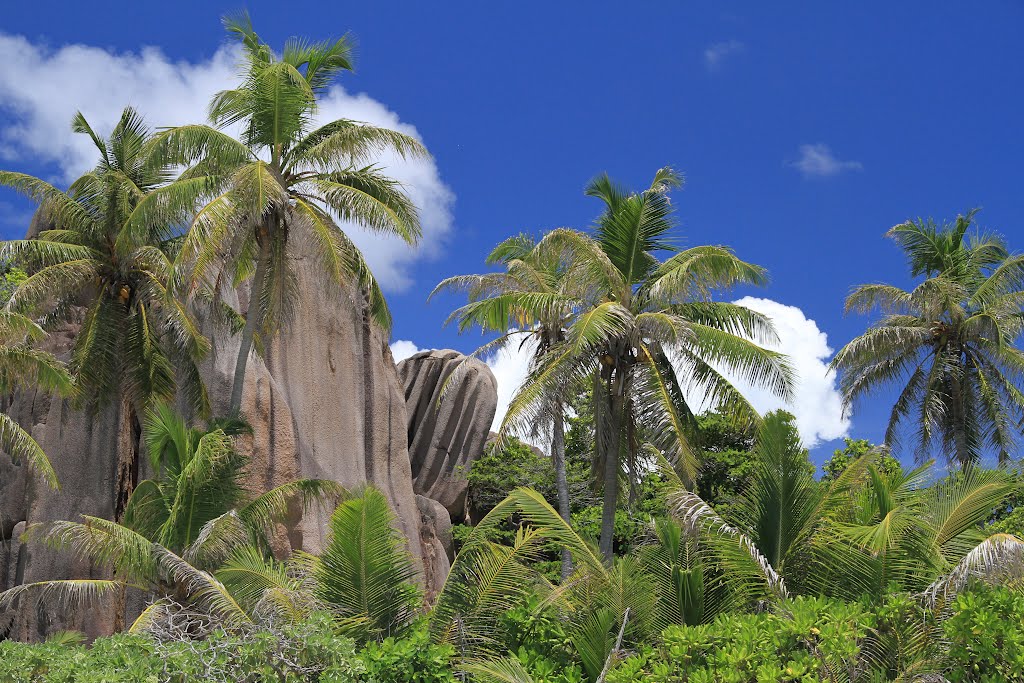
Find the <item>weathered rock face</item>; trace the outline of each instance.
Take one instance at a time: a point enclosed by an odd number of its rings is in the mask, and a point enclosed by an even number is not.
[[[423,516],[415,495],[407,441],[406,399],[385,336],[370,325],[363,306],[353,294],[323,285],[312,256],[298,248],[290,254],[299,296],[289,324],[268,347],[264,358],[252,357],[248,363],[242,412],[254,429],[238,446],[250,458],[248,488],[256,494],[298,477],[329,478],[350,487],[371,482],[388,496],[428,593],[436,591],[448,573],[436,550],[446,555],[444,521],[430,522],[430,570],[425,569],[421,527]],[[18,545],[15,526],[61,519],[77,520],[81,513],[112,518],[118,418],[116,406],[91,418],[61,401],[23,391],[12,404],[2,406],[32,432],[49,456],[64,487],[60,492],[47,491],[25,476],[25,467],[12,465],[6,455],[0,454],[0,590],[25,582],[56,578],[101,578],[102,572],[85,561],[43,549],[38,542]],[[83,612],[45,604],[20,611],[12,636],[35,640],[57,628],[73,628],[94,636],[110,632],[118,622],[113,610]],[[217,415],[227,411],[239,339],[210,321],[203,321],[203,330],[211,339],[213,349],[200,368]],[[325,542],[326,512],[314,512],[294,521],[287,531],[286,546],[317,552]],[[68,349],[74,329],[60,338]]]
[[[250,357],[241,410],[254,429],[252,438],[243,441],[240,448],[250,456],[250,489],[260,492],[296,478],[321,478],[335,480],[348,487],[370,482],[386,494],[417,563],[422,563],[419,522],[405,437],[405,400],[386,337],[369,323],[365,308],[349,291],[331,291],[316,274],[314,256],[301,250],[299,240],[291,259],[299,295],[288,326],[268,345],[264,358]],[[239,339],[212,325],[204,325],[214,349],[202,368],[216,413],[227,411]],[[325,543],[326,516],[314,511],[292,529],[291,546],[316,553]]]
[[[422,351],[398,364],[398,372],[404,386],[408,425],[408,445],[415,493],[444,505],[454,521],[464,519],[468,484],[464,472],[481,455],[497,408],[497,381],[485,363],[451,350]]]
[[[441,588],[451,568],[451,563],[454,559],[454,543],[451,519],[448,512],[442,504],[418,494],[416,500],[420,515],[420,540],[423,553],[424,581],[427,602],[433,602]]]
[[[29,473],[23,464],[14,465],[6,454],[0,454],[0,541],[6,552],[0,551],[0,560],[7,559],[0,567],[0,590],[24,583],[65,578],[100,579],[110,577],[106,571],[87,560],[46,548],[39,542],[20,543],[20,537],[28,525],[61,519],[78,520],[82,514],[106,518],[113,518],[118,417],[118,406],[112,406],[93,415],[71,408],[70,403],[33,390],[18,392],[12,402],[0,406],[30,432],[50,458],[63,489],[54,493]],[[38,639],[55,630],[79,629],[91,637],[111,632],[118,620],[111,609],[98,609],[87,615],[83,610],[71,610],[51,604],[30,602],[17,616],[10,634],[21,639]],[[66,355],[78,326],[70,324],[54,332],[47,340],[46,349],[58,355]],[[6,620],[0,614],[0,628]]]

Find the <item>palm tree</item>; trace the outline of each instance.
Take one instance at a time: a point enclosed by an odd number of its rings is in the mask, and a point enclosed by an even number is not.
[[[839,371],[844,403],[848,409],[860,398],[891,384],[903,387],[890,413],[885,442],[895,448],[901,443],[901,432],[915,430],[918,461],[926,459],[930,447],[936,445],[947,454],[947,459],[964,467],[979,460],[984,450],[996,451],[1000,462],[1005,462],[1016,447],[1024,421],[1024,395],[1016,384],[1024,374],[1024,352],[1014,346],[1024,329],[1021,306],[1024,301],[1024,255],[1010,255],[1003,240],[990,234],[969,234],[974,212],[958,217],[954,224],[938,226],[932,221],[911,221],[892,228],[887,234],[906,252],[912,276],[926,278],[910,291],[888,284],[861,285],[846,299],[846,310],[867,313],[877,309],[884,316],[863,334],[847,344],[832,361],[831,368]]]
[[[566,266],[555,254],[538,250],[534,239],[525,234],[507,239],[497,246],[486,259],[486,263],[504,265],[504,272],[449,277],[439,283],[430,296],[446,290],[462,290],[468,292],[470,303],[452,312],[445,324],[457,320],[460,333],[473,326],[479,326],[484,332],[498,332],[500,336],[474,353],[476,357],[517,343],[520,347],[531,341],[534,345],[533,357],[535,366],[552,348],[565,342],[565,328],[580,301],[567,291],[568,282]],[[554,395],[545,414],[550,416],[551,436],[551,455],[555,472],[558,508],[562,518],[568,521],[570,516],[570,500],[566,473],[564,419],[565,408],[562,396]],[[561,575],[563,582],[571,572],[571,554],[563,550]],[[532,433],[537,436],[541,430],[541,423],[533,423]]]
[[[175,233],[209,183],[205,177],[185,182],[170,182],[172,170],[154,147],[151,133],[138,113],[127,107],[107,140],[100,137],[80,113],[73,119],[73,131],[90,136],[100,155],[99,164],[63,192],[41,180],[22,173],[0,172],[0,183],[21,192],[40,203],[41,215],[53,226],[34,239],[7,241],[0,248],[0,258],[30,265],[35,271],[14,291],[6,309],[33,317],[44,315],[44,322],[75,319],[77,306],[85,309],[71,352],[70,366],[78,384],[80,401],[93,411],[112,401],[120,401],[114,515],[120,519],[132,489],[138,454],[138,413],[159,400],[172,400],[180,391],[199,414],[206,413],[208,401],[195,362],[206,354],[209,344],[182,303],[170,294],[172,263],[176,249]]]
[[[788,398],[792,375],[784,357],[757,344],[776,338],[769,319],[741,306],[711,301],[712,292],[742,284],[764,284],[766,277],[762,268],[740,261],[729,248],[718,246],[695,247],[678,252],[662,263],[656,253],[675,250],[668,238],[674,223],[668,192],[682,183],[681,177],[668,168],[659,170],[647,191],[629,194],[603,175],[591,183],[586,192],[606,204],[593,237],[567,229],[552,230],[536,247],[543,253],[553,251],[568,263],[571,291],[581,292],[581,302],[565,332],[565,341],[554,346],[537,365],[512,401],[501,431],[520,431],[538,418],[551,396],[594,387],[598,464],[604,492],[600,546],[603,555],[610,561],[621,464],[636,473],[644,440],[652,443],[676,463],[689,481],[695,477],[696,455],[690,441],[695,422],[688,400],[695,396],[724,413],[756,424],[759,415],[723,373],[729,373]],[[681,387],[675,367],[682,369],[684,382]]]
[[[255,34],[247,15],[225,19],[226,28],[241,40],[245,54],[244,79],[238,88],[218,93],[209,107],[214,126],[242,125],[240,141],[211,126],[191,125],[170,129],[160,136],[166,158],[191,166],[196,174],[219,177],[222,189],[197,213],[180,251],[178,271],[192,292],[204,284],[219,288],[224,280],[234,286],[251,279],[246,316],[235,371],[230,407],[234,414],[240,410],[245,371],[255,338],[269,339],[285,318],[294,292],[287,257],[289,245],[300,239],[311,246],[325,283],[334,286],[357,282],[374,323],[389,329],[390,315],[377,283],[355,245],[336,222],[336,217],[382,234],[396,235],[413,245],[421,235],[417,211],[399,183],[373,163],[381,152],[393,152],[402,157],[427,155],[419,141],[395,131],[341,118],[312,130],[319,97],[341,71],[351,69],[351,42],[346,36],[334,42],[313,43],[291,38],[279,57]]]
[[[361,622],[360,632],[362,641],[399,637],[408,630],[421,605],[420,592],[414,583],[415,569],[400,532],[396,528],[396,517],[382,492],[372,487],[368,487],[342,504],[334,512],[329,522],[330,534],[328,544],[312,566],[312,574],[315,582],[314,595],[343,618]]]
[[[744,551],[759,564],[768,564],[758,573],[753,564],[736,562],[739,555],[702,556],[705,568],[729,566],[722,574],[737,594],[753,594],[738,582],[753,585],[744,572],[779,578],[769,594],[827,595],[854,601],[866,595],[881,599],[892,584],[909,593],[920,593],[947,575],[955,575],[958,565],[1000,543],[1001,534],[993,535],[983,528],[993,509],[1018,489],[1013,477],[1005,471],[970,468],[935,483],[932,462],[910,471],[883,465],[884,449],[876,449],[858,458],[838,476],[828,481],[816,481],[807,454],[795,441],[790,415],[777,411],[766,416],[758,432],[751,482],[722,518],[694,494],[682,490],[671,495],[673,514],[706,543],[714,536],[731,535],[741,540],[731,548]]]
[[[869,594],[880,598],[894,585],[907,592],[920,593],[930,588],[933,594],[944,591],[957,580],[958,567],[984,556],[986,550],[1004,543],[1010,547],[1021,542],[1004,534],[993,534],[983,527],[993,510],[1016,491],[1019,485],[1002,469],[983,470],[972,466],[933,484],[935,466],[930,462],[910,471],[885,472],[873,463],[867,466],[867,478],[860,487],[851,490],[851,504],[833,518],[816,545],[823,550],[818,566],[826,569],[827,592],[850,599]],[[1001,569],[1021,572],[1019,557],[1014,562],[1002,557]]]
[[[73,381],[63,364],[48,353],[32,348],[31,344],[45,337],[45,333],[39,325],[24,316],[7,311],[0,311],[0,392],[8,393],[17,386],[34,386],[63,395],[69,395],[74,389]],[[22,461],[52,489],[60,489],[56,474],[47,456],[30,434],[8,415],[0,411],[0,449],[10,455],[14,461]]]
[[[164,404],[149,410],[144,423],[144,437],[158,477],[141,482],[129,499],[124,524],[84,515],[81,522],[61,521],[31,527],[30,532],[52,548],[70,550],[78,556],[110,568],[116,576],[112,579],[79,580],[69,579],[22,584],[0,594],[0,609],[11,606],[24,596],[53,597],[66,601],[90,601],[106,595],[122,595],[129,587],[159,598],[138,619],[135,627],[141,627],[169,603],[195,605],[223,621],[226,627],[254,621],[254,611],[233,595],[215,575],[216,570],[257,554],[265,563],[271,552],[271,538],[295,510],[333,502],[348,494],[335,482],[319,480],[294,480],[249,499],[241,486],[245,461],[234,451],[232,433],[238,433],[243,427],[233,420],[203,431],[192,428]]]
[[[395,517],[383,493],[371,486],[350,496],[337,507],[330,518],[328,543],[320,554],[295,553],[286,562],[277,561],[251,544],[241,545],[233,550],[214,574],[247,614],[256,614],[262,611],[288,621],[300,621],[315,609],[333,612],[340,630],[362,642],[402,636],[408,630],[422,604],[420,592],[413,582],[415,569],[400,533],[395,527]]]

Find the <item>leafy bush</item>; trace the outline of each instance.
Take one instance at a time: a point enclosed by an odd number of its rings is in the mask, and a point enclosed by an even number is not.
[[[493,443],[486,447],[484,455],[472,464],[466,474],[469,487],[469,504],[474,520],[479,520],[518,487],[528,486],[538,491],[549,501],[557,500],[554,468],[550,458],[536,451],[526,444],[513,437],[508,439],[506,446],[500,449]],[[567,478],[573,512],[597,500],[590,490],[589,463],[577,458],[569,458],[567,464]]]
[[[38,644],[0,642],[0,681],[7,683],[181,683],[196,681],[263,683],[318,681],[322,683],[455,683],[452,647],[431,644],[425,624],[419,623],[401,640],[390,638],[357,651],[353,639],[336,634],[333,615],[315,612],[311,618],[294,626],[230,634],[220,630],[205,639],[160,641],[148,636],[123,634],[97,639],[91,646],[69,645],[66,638]]]
[[[357,653],[352,639],[335,634],[333,616],[315,613],[310,619],[294,626],[234,633],[218,630],[205,639],[159,641],[149,636],[124,634],[97,639],[91,646],[69,645],[60,640],[36,644],[0,642],[0,680],[11,683],[182,683],[196,681],[255,683],[318,681],[325,683],[427,683],[453,681],[443,648],[426,646],[425,637],[403,641],[397,650],[389,643]],[[381,660],[397,672],[419,670],[415,677],[386,677],[381,674]],[[433,676],[427,675],[429,662]]]
[[[790,614],[771,613],[753,614],[723,614],[710,624],[698,626],[672,626],[665,630],[662,643],[657,648],[648,648],[620,662],[608,675],[607,683],[629,683],[640,680],[662,683],[685,681],[692,683],[754,683],[831,680],[833,676],[843,678],[855,665],[861,644],[872,623],[871,614],[860,606],[822,599],[798,598],[781,606]]]
[[[357,680],[375,683],[456,683],[452,660],[455,649],[447,645],[437,645],[432,643],[425,623],[420,623],[402,639],[387,638],[382,643],[372,643],[359,653],[365,670],[365,677]]]
[[[953,682],[989,683],[1024,680],[1024,595],[1002,588],[988,588],[983,590],[970,591],[959,594],[951,606],[953,612],[943,623],[943,630],[948,641],[947,666],[947,678]]]

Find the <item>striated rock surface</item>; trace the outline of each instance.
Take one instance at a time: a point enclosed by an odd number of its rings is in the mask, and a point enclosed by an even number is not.
[[[421,351],[398,364],[398,372],[405,389],[409,454],[415,493],[444,505],[454,521],[464,519],[468,484],[464,472],[482,453],[497,406],[497,381],[485,363],[451,350]]]
[[[405,436],[405,399],[386,336],[371,325],[365,308],[353,293],[326,286],[317,274],[315,258],[301,250],[301,238],[291,256],[299,295],[291,314],[291,321],[268,346],[264,358],[250,357],[241,411],[253,428],[253,435],[239,445],[250,458],[250,490],[263,491],[296,478],[329,478],[348,487],[370,482],[384,492],[397,515],[413,556],[420,564],[419,521]],[[214,350],[202,368],[216,413],[227,411],[239,339],[216,325],[204,324]],[[326,514],[314,511],[292,528],[291,546],[316,553],[326,541]]]
[[[415,496],[407,439],[406,398],[385,335],[372,327],[357,293],[327,286],[316,272],[316,260],[302,249],[301,226],[296,226],[296,248],[289,254],[296,276],[297,299],[290,323],[267,348],[264,358],[249,358],[242,410],[254,433],[240,441],[239,449],[250,457],[247,486],[255,494],[299,477],[332,479],[350,487],[369,482],[383,491],[394,509],[428,594],[438,589],[448,573],[436,548],[444,548],[444,520],[429,521],[430,530],[422,531],[423,514]],[[44,549],[38,542],[19,545],[15,526],[60,519],[78,520],[80,513],[112,518],[117,419],[116,405],[93,418],[69,408],[68,403],[23,391],[3,407],[36,437],[49,456],[64,487],[60,492],[47,491],[25,476],[25,469],[0,454],[0,589],[25,582],[57,578],[102,578],[104,573],[86,561]],[[36,640],[57,629],[74,628],[93,636],[108,633],[122,621],[114,610],[65,610],[46,604],[20,609],[11,636]],[[200,321],[214,348],[200,368],[217,415],[227,411],[239,339],[210,320]],[[293,519],[276,549],[318,551],[325,541],[327,511],[315,511]],[[57,335],[55,351],[68,350],[75,328]],[[430,539],[429,570],[425,567],[424,537]]]

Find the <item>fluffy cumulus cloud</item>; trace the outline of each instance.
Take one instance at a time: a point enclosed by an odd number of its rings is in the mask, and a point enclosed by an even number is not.
[[[834,176],[846,171],[858,171],[863,169],[863,165],[858,161],[838,159],[827,144],[818,143],[800,145],[798,159],[790,163],[806,178],[817,178]]]
[[[745,47],[743,43],[737,40],[733,39],[731,40],[715,43],[704,50],[704,57],[705,65],[709,71],[715,71],[721,66],[725,59],[743,51]]]
[[[407,340],[397,340],[389,345],[395,364],[410,357],[422,350],[418,348],[414,342]]]
[[[115,124],[124,106],[135,106],[153,125],[168,126],[204,121],[210,96],[237,83],[238,51],[229,47],[221,48],[211,58],[198,62],[172,61],[157,48],[144,48],[137,52],[117,53],[93,46],[71,44],[55,50],[18,36],[0,34],[0,158],[9,166],[23,160],[52,165],[56,170],[54,181],[67,182],[95,164],[95,149],[86,137],[70,133],[69,124],[74,112],[80,109],[96,130],[107,131]],[[406,266],[417,258],[433,255],[451,229],[452,192],[445,186],[433,161],[382,158],[379,163],[394,177],[403,182],[420,211],[425,246],[417,250],[394,238],[386,238],[356,229],[350,232],[385,288],[394,291],[410,285]],[[336,85],[325,95],[317,118],[323,122],[343,117],[391,127],[419,138],[416,129],[382,104],[366,94],[353,94]]]
[[[812,447],[821,442],[840,438],[847,435],[850,425],[849,419],[843,416],[840,396],[835,384],[835,375],[828,373],[828,364],[833,352],[828,343],[827,336],[799,307],[785,305],[769,299],[746,297],[735,302],[772,318],[780,341],[773,348],[784,353],[789,357],[796,374],[796,386],[792,402],[788,404],[764,389],[755,388],[738,380],[734,382],[760,413],[782,408],[794,414],[801,437],[806,446]]]
[[[527,377],[530,360],[535,350],[535,343],[528,342],[522,346],[518,343],[514,343],[500,350],[491,356],[484,359],[496,377],[498,386],[498,403],[492,429],[496,431],[500,426],[512,398]]]

